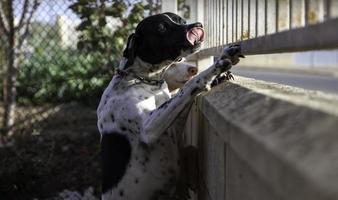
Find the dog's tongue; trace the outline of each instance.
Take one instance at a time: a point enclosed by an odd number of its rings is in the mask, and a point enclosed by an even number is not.
[[[203,42],[204,40],[204,32],[203,28],[199,27],[195,27],[191,29],[187,32],[187,39],[192,45],[196,45],[194,44],[198,42]]]

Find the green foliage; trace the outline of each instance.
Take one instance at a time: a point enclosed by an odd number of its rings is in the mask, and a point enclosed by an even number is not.
[[[34,50],[30,58],[25,61],[20,68],[18,79],[18,88],[19,102],[24,103],[33,103],[37,104],[63,102],[76,101],[96,105],[104,89],[112,77],[114,67],[118,66],[127,37],[133,32],[137,25],[144,17],[150,7],[144,4],[140,1],[133,1],[133,3],[128,3],[122,0],[78,0],[69,7],[79,16],[81,22],[76,29],[80,32],[78,46],[78,50],[65,49],[61,47],[57,24],[44,24],[36,22],[32,24],[32,34],[28,39],[28,43]],[[110,21],[118,22],[113,30]]]
[[[178,11],[180,11],[184,14],[183,15],[182,17],[188,19],[190,18],[190,6],[186,4],[186,0],[177,0],[178,7]]]
[[[18,81],[18,93],[21,98],[19,99],[21,103],[27,102],[36,104],[46,102],[51,103],[62,102],[77,101],[89,104],[97,104],[98,100],[104,88],[108,83],[111,77],[111,73],[109,73],[109,69],[101,65],[102,55],[98,54],[86,54],[77,52],[77,51],[57,49],[59,47],[54,47],[54,52],[46,52],[38,48],[31,58],[23,64],[19,72]]]
[[[80,17],[81,21],[76,30],[80,31],[79,41],[77,45],[78,49],[82,50],[89,53],[100,53],[106,61],[108,63],[121,56],[125,42],[128,36],[135,28],[138,23],[144,18],[145,12],[149,7],[144,5],[141,1],[135,1],[129,4],[125,1],[122,0],[90,1],[79,0],[69,7]],[[114,31],[110,26],[114,25]],[[109,23],[117,23],[115,24],[107,24]]]

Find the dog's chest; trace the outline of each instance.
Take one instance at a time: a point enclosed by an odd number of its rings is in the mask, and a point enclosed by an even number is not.
[[[98,110],[98,126],[101,134],[104,134],[114,132],[127,132],[137,134],[144,120],[148,117],[150,112],[154,110],[170,98],[170,94],[165,82],[161,87],[143,84],[129,85],[124,83],[120,83],[117,88],[113,79],[111,84],[106,89],[102,97]]]

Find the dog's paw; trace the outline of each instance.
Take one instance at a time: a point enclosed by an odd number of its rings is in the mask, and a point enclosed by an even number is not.
[[[236,65],[240,60],[240,58],[245,58],[245,57],[241,52],[241,46],[238,44],[233,44],[224,48],[224,50],[221,56],[221,59],[226,59],[224,58],[231,60],[232,65]]]
[[[233,81],[234,79],[234,77],[230,71],[228,71],[223,74],[217,75],[213,81],[212,80],[211,87],[213,87],[222,83],[226,81],[228,81],[232,79]]]
[[[231,69],[232,65],[232,61],[230,59],[223,57],[222,57],[216,61],[215,68],[218,69],[217,74],[220,74],[227,71]]]

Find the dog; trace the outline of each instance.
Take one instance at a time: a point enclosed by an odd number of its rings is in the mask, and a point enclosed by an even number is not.
[[[111,199],[116,200],[121,199],[128,200],[185,199],[177,194],[180,169],[179,144],[179,138],[184,126],[187,114],[195,96],[208,88],[212,82],[230,69],[232,65],[237,63],[241,55],[239,46],[231,46],[225,50],[221,57],[210,67],[193,78],[188,77],[179,84],[184,84],[174,97],[171,96],[167,83],[163,80],[166,70],[184,57],[199,50],[204,39],[204,30],[201,23],[186,24],[185,20],[173,13],[164,13],[147,17],[138,24],[134,33],[130,35],[116,74],[103,93],[97,110],[98,122],[98,128],[101,135],[102,179],[102,199]],[[183,85],[171,84],[172,90]],[[191,72],[191,75],[197,72]]]

